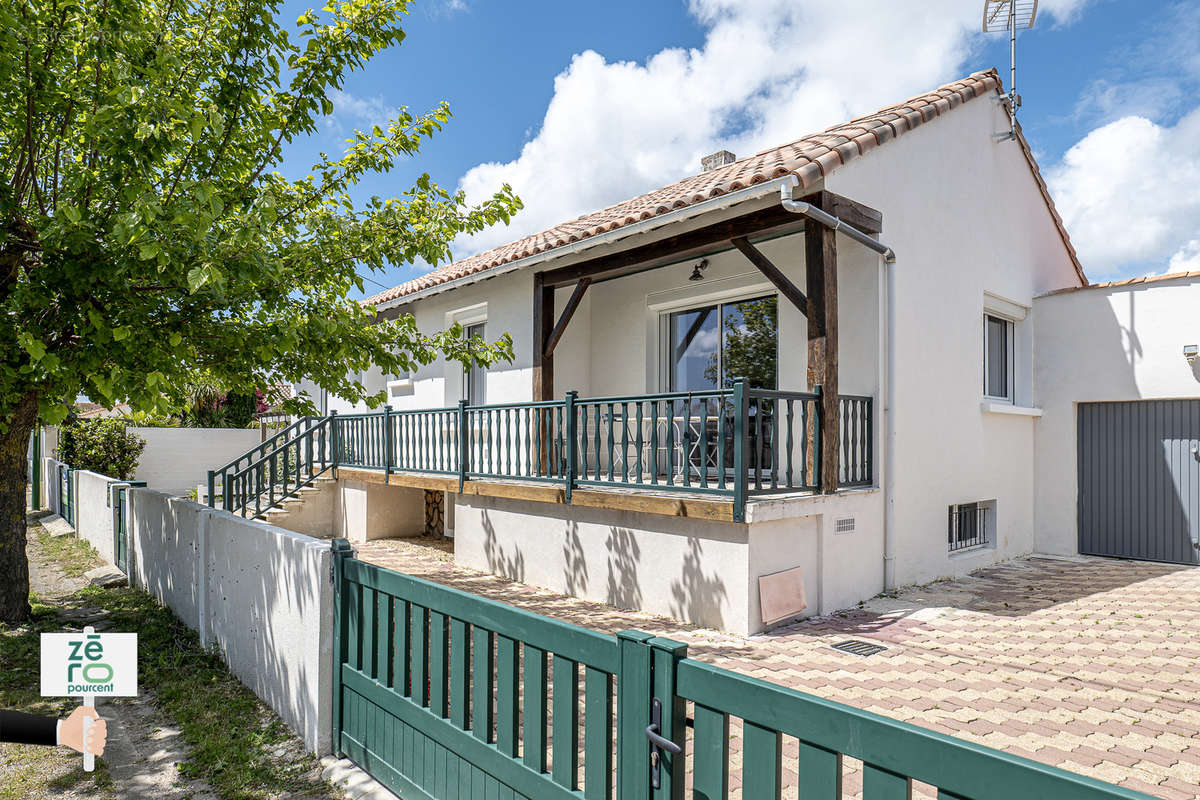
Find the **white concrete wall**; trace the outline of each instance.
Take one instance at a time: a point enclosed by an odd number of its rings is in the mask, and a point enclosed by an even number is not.
[[[339,478],[333,500],[330,535],[358,542],[370,539],[419,536],[424,532],[424,495],[421,489]]]
[[[1200,360],[1191,365],[1183,358],[1183,345],[1200,344],[1200,279],[1192,277],[1150,283],[1091,289],[1045,296],[1036,299],[1037,389],[1044,415],[1037,424],[1036,495],[1037,549],[1053,553],[1077,553],[1077,403],[1088,402],[1191,398],[1200,397]]]
[[[43,465],[42,502],[44,507],[56,514],[62,515],[62,506],[61,487],[58,475],[58,467],[63,463],[52,457],[44,457]]]
[[[273,708],[314,753],[328,753],[331,745],[333,599],[329,543],[146,489],[130,489],[128,516],[129,577],[132,585],[145,589],[200,635],[201,645],[219,650],[233,674]],[[91,543],[110,564],[113,556],[113,514],[107,503],[107,486],[116,480],[82,470],[77,474],[77,535]]]
[[[207,481],[207,471],[221,467],[260,443],[261,434],[258,428],[250,429],[222,428],[215,429],[130,427],[128,431],[146,440],[146,445],[135,471],[134,480],[146,482],[149,488],[175,495],[185,495]]]
[[[832,612],[873,596],[883,587],[880,560],[862,556],[881,552],[882,504],[879,491],[865,490],[829,497],[782,500],[752,505],[745,525],[622,511],[566,506],[469,495],[455,496],[455,563],[575,596],[678,619],[732,633],[747,634],[762,630],[757,578],[796,567],[802,568],[808,607],[801,616]],[[856,517],[856,532],[834,535],[834,520],[848,516]]]
[[[992,133],[1008,129],[1003,110],[988,99],[978,99],[848,163],[830,176],[826,188],[882,211],[884,230],[880,238],[896,251],[896,364],[896,408],[891,409],[896,429],[894,502],[897,582],[903,584],[960,574],[988,562],[1034,551],[1034,417],[990,413],[982,410],[983,326],[985,291],[1032,308],[1034,295],[1080,282],[1017,143],[992,141]],[[993,550],[952,558],[947,551],[947,506],[977,500],[997,501],[998,541]],[[1032,311],[1023,331],[1018,325],[1018,402],[1028,406],[1033,400]],[[838,237],[839,261],[861,247]]]
[[[114,532],[114,509],[111,505],[109,488],[116,480],[93,472],[80,470],[74,473],[76,493],[76,533],[78,537],[87,540],[108,563],[115,563]]]

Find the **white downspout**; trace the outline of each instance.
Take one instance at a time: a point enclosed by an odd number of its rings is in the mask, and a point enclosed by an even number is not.
[[[884,558],[884,589],[889,590],[895,587],[894,451],[896,434],[893,411],[895,407],[895,271],[896,255],[891,248],[836,217],[806,202],[794,200],[792,196],[794,184],[781,186],[781,204],[786,210],[806,216],[866,246],[879,254],[886,274],[885,288],[886,298],[886,332],[884,432]]]

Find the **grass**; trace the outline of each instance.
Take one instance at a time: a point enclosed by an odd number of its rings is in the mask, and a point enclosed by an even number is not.
[[[35,608],[31,620],[19,626],[0,626],[0,706],[65,717],[78,700],[39,697],[39,634],[63,629],[59,612],[83,606],[108,610],[108,630],[138,632],[139,687],[178,729],[191,749],[191,759],[178,765],[182,777],[203,780],[222,800],[264,800],[301,795],[324,797],[338,796],[319,776],[316,759],[302,751],[284,722],[231,674],[217,654],[201,648],[198,635],[143,590],[87,587],[50,605],[30,595]],[[111,780],[98,758],[97,772],[89,775],[78,766],[46,771],[56,758],[79,765],[79,755],[63,749],[0,745],[0,800],[15,800],[38,796],[31,788],[47,787],[48,778],[55,789],[70,789],[80,796],[111,797]],[[81,575],[97,558],[87,543],[68,537],[54,538],[31,528],[31,553]],[[9,764],[19,764],[12,775]],[[284,747],[284,756],[274,753]]]
[[[87,541],[79,539],[74,536],[51,536],[39,525],[29,527],[30,536],[35,539],[45,558],[51,561],[68,577],[79,577],[88,571],[105,563]]]
[[[313,775],[316,761],[311,755],[296,753],[277,759],[272,752],[294,738],[287,726],[228,670],[217,654],[202,649],[197,634],[141,590],[88,588],[76,595],[82,602],[109,610],[112,631],[138,631],[139,682],[154,695],[155,704],[181,729],[183,738],[192,747],[192,758],[178,766],[183,777],[201,779],[225,800],[259,800],[305,793],[329,796],[329,786]]]

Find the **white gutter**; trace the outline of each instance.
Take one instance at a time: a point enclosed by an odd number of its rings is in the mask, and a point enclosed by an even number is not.
[[[533,265],[579,252],[583,250],[647,232],[653,229],[724,209],[745,201],[782,191],[790,194],[791,188],[799,185],[798,177],[790,174],[653,217],[514,261],[429,287],[375,305],[378,311],[406,304],[428,296],[525,268]]]
[[[793,200],[791,187],[785,186],[781,188],[781,204],[786,210],[806,216],[866,246],[879,254],[886,276],[886,364],[885,368],[884,447],[884,589],[889,590],[895,588],[895,573],[894,458],[896,434],[893,413],[895,405],[895,269],[896,255],[891,248],[845,222],[806,202]]]

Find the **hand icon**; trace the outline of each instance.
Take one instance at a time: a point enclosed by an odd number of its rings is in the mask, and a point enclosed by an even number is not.
[[[106,744],[106,723],[97,713],[94,708],[87,706],[80,706],[73,710],[69,717],[61,722],[60,743],[82,753],[97,755],[102,755]],[[84,721],[85,717],[91,720],[87,735],[86,750],[84,739]]]

